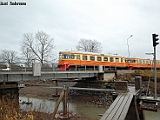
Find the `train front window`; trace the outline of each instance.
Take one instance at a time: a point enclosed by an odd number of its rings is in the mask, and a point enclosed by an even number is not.
[[[101,61],[101,57],[97,57],[97,61]]]
[[[70,54],[62,54],[62,59],[70,59]]]
[[[83,60],[87,60],[87,56],[83,56]]]
[[[94,61],[95,59],[95,57],[94,56],[90,56],[90,60]]]

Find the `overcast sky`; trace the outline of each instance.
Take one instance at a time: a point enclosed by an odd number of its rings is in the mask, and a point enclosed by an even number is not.
[[[25,0],[27,6],[18,6],[6,5],[0,6],[0,51],[5,49],[10,50],[20,51],[20,42],[22,41],[24,33],[35,33],[38,31],[43,31],[51,35],[54,39],[56,47],[55,52],[57,55],[59,51],[70,50],[75,50],[75,47],[81,38],[96,40],[102,43],[102,53],[111,54],[116,54],[128,57],[128,51],[127,40],[128,38],[129,45],[130,57],[134,57],[153,58],[145,54],[147,52],[153,52],[152,41],[152,34],[155,33],[160,35],[160,0],[95,0]],[[160,44],[157,47],[157,58],[160,59]],[[0,2],[6,2],[5,0]],[[129,36],[134,35],[131,37]]]

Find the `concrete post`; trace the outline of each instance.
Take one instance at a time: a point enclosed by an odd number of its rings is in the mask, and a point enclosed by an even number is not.
[[[135,76],[135,88],[136,90],[140,90],[140,96],[142,92],[142,77],[140,76]]]
[[[58,89],[56,87],[56,91],[54,92],[56,92],[55,94],[57,97],[58,93]],[[55,83],[56,81],[56,86],[58,86],[58,81],[56,79]]]

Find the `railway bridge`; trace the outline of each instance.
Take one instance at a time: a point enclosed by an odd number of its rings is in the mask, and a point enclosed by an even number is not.
[[[99,69],[95,70],[96,69],[91,70],[87,70],[87,69],[77,71],[75,70],[70,71],[66,70],[63,71],[55,70],[51,68],[41,68],[41,65],[39,63],[35,63],[32,68],[21,67],[19,68],[11,68],[13,69],[8,68],[4,69],[0,69],[0,82],[8,82],[10,81],[15,82],[15,81],[17,82],[25,80],[30,80],[47,79],[76,79],[80,80],[90,78],[98,78],[100,80],[106,80],[112,77],[113,78],[115,76],[116,70],[103,71],[103,67],[101,66],[99,66]]]
[[[110,72],[105,74],[101,67],[100,68],[99,70],[92,70],[74,71],[59,71],[55,70],[52,68],[41,68],[41,65],[35,63],[31,68],[23,67],[13,67],[11,68],[7,66],[7,68],[1,67],[0,65],[0,99],[9,99],[14,102],[14,101],[18,100],[19,95],[18,92],[19,88],[18,87],[18,82],[22,81],[31,80],[37,80],[50,79],[55,80],[62,79],[67,81],[68,80],[80,80],[95,79],[99,79],[103,80],[105,78],[104,75],[107,76],[106,74],[111,74],[111,76],[115,76],[115,71]],[[16,105],[17,107],[18,102],[13,105]]]
[[[58,78],[65,79],[76,79],[80,80],[82,79],[97,78],[100,80],[105,80],[109,79],[106,77],[109,76],[112,78],[114,77],[117,71],[103,71],[103,69],[101,65],[98,70],[94,70],[76,71],[64,71],[48,70],[44,70],[41,68],[39,64],[35,64],[31,70],[25,69],[27,68],[23,69],[19,70],[20,69],[11,70],[7,69],[3,70],[0,70],[0,90],[1,95],[0,98],[3,95],[10,98],[18,98],[18,83],[19,81],[28,80],[47,79],[60,79]],[[122,120],[127,118],[127,116],[129,109],[132,105],[132,102],[135,103],[134,99],[137,94],[136,93],[138,92],[134,91],[133,93],[130,87],[129,92],[128,91],[128,82],[116,82],[115,86],[114,84],[115,90],[115,91],[120,90],[120,92],[120,93],[113,103],[110,107],[103,115],[101,119],[102,120],[111,120],[112,117],[114,119],[112,120],[119,118],[119,120]],[[125,90],[126,91],[125,93],[121,93],[122,92],[121,90]],[[135,113],[133,114],[137,116],[137,113]],[[14,104],[17,105],[18,103]]]

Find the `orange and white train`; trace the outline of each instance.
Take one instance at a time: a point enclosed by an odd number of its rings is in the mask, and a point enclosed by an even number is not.
[[[98,67],[100,65],[105,67],[103,68],[109,68],[113,67],[119,69],[144,69],[153,68],[153,60],[141,58],[127,58],[123,56],[111,55],[102,54],[98,53],[87,52],[69,51],[62,51],[60,52],[59,53],[59,59],[58,63],[59,67],[58,70],[64,70],[74,68],[79,68],[84,67],[84,66],[89,68],[94,67]],[[160,68],[160,60],[156,60],[156,67],[159,68]]]

